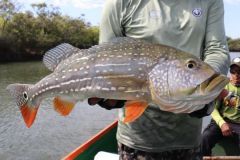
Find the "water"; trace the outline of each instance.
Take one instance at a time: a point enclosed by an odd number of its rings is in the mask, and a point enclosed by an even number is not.
[[[35,121],[31,128],[26,128],[20,112],[15,103],[5,90],[7,85],[13,83],[34,83],[50,73],[43,65],[41,62],[29,62],[25,63],[0,64],[0,138],[0,160],[53,160],[60,159],[70,152],[107,125],[117,118],[117,111],[108,111],[102,108],[95,106],[88,106],[86,102],[78,103],[69,116],[65,117],[61,116],[53,110],[51,99],[44,100],[40,107]]]
[[[8,84],[15,83],[34,83],[50,73],[43,65],[41,62],[28,62],[26,63],[13,63],[0,65],[0,140],[0,159],[9,160],[54,160],[62,158],[89,138],[117,118],[117,114],[116,110],[109,111],[96,106],[88,106],[86,102],[78,103],[69,116],[63,117],[53,110],[51,99],[44,100],[40,107],[35,121],[31,128],[26,128],[20,112],[11,98],[5,89]],[[205,127],[209,122],[210,118],[207,116],[204,120],[203,127]],[[231,56],[233,58],[240,55],[240,53],[232,53]]]

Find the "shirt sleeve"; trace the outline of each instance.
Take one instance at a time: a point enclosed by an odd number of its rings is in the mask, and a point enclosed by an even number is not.
[[[205,42],[204,57],[204,61],[213,67],[216,71],[220,73],[227,74],[230,63],[230,58],[226,39],[224,23],[224,11],[223,0],[214,0],[214,3],[212,3],[208,10],[207,25],[205,36]]]
[[[105,3],[100,23],[100,32],[99,43],[107,42],[111,40],[112,38],[117,37],[124,36],[123,32],[122,21],[123,15],[126,8],[122,2],[122,0],[106,0]]]
[[[212,113],[211,114],[211,115],[213,119],[218,125],[220,127],[221,129],[221,127],[225,122],[223,118],[220,114],[219,112],[219,108],[221,104],[221,103],[218,99],[215,103],[214,109]]]

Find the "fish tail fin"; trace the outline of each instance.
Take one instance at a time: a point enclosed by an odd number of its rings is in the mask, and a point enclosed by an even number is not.
[[[28,128],[30,128],[34,121],[36,117],[36,116],[39,106],[40,103],[35,105],[31,102],[29,102],[29,97],[28,93],[29,89],[34,85],[26,84],[9,84],[6,89],[10,92],[11,95],[14,99],[20,110],[25,123]]]

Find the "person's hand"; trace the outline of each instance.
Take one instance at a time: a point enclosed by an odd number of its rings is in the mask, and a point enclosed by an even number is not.
[[[91,105],[95,105],[97,104],[102,107],[109,110],[115,108],[122,108],[124,105],[126,101],[124,100],[107,99],[106,99],[95,97],[93,97],[88,99],[88,104]]]
[[[232,135],[232,131],[228,123],[224,123],[221,127],[221,129],[223,136],[231,136]]]
[[[229,104],[227,104],[231,107],[235,107],[237,102],[237,97],[231,97],[229,100]]]

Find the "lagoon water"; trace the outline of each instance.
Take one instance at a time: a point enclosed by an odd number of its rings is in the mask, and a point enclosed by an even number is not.
[[[31,128],[26,128],[20,112],[15,103],[6,91],[5,89],[8,84],[15,83],[34,83],[50,73],[43,65],[41,62],[26,62],[24,63],[18,63],[0,64],[0,159],[7,160],[53,160],[60,159],[77,147],[104,127],[109,124],[115,119],[117,118],[117,111],[113,110],[109,111],[96,106],[90,106],[85,102],[79,102],[69,116],[63,117],[53,110],[51,99],[47,99],[43,101],[38,111],[37,117]],[[210,118],[204,118],[204,128],[208,123]],[[230,53],[232,58],[240,55],[240,53]]]

